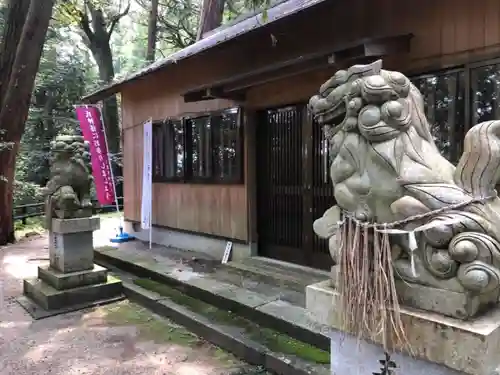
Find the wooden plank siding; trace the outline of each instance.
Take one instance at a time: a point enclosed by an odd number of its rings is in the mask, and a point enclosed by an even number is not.
[[[247,237],[246,198],[246,185],[212,185],[177,183],[153,183],[153,212],[152,223],[157,225],[245,241]],[[224,101],[217,101],[205,102],[201,105],[175,107],[181,102],[173,98],[169,98],[161,84],[150,87],[152,93],[157,92],[163,93],[153,97],[145,95],[146,101],[139,101],[129,97],[126,93],[122,97],[124,140],[124,177],[125,217],[130,220],[140,221],[142,186],[142,154],[143,130],[141,125],[149,116],[156,120],[161,120],[168,116],[176,117],[186,112],[201,112],[231,107],[235,103]]]
[[[457,65],[476,60],[500,56],[500,2],[492,0],[478,0],[473,3],[467,0],[424,0],[403,2],[395,0],[337,0],[324,2],[310,10],[284,20],[198,55],[124,86],[121,93],[124,146],[124,173],[125,217],[130,220],[140,221],[142,166],[142,123],[150,117],[156,120],[193,113],[226,108],[239,104],[228,100],[214,100],[185,104],[181,95],[189,89],[257,69],[270,64],[370,37],[412,33],[411,51],[407,56],[388,57],[384,62],[384,67],[414,74]],[[250,147],[245,144],[245,185],[212,185],[169,183],[154,183],[153,224],[247,241],[256,223],[249,222],[251,196],[253,187],[248,188],[248,178],[255,172],[248,169],[248,151]],[[340,64],[326,69],[311,72],[254,87],[249,90],[244,105],[247,109],[273,107],[279,105],[305,101],[339,68],[344,66]],[[245,136],[245,142],[252,138]]]

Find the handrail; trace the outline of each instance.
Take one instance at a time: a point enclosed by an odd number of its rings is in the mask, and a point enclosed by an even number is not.
[[[26,218],[45,216],[45,202],[41,202],[39,203],[34,203],[16,206],[13,207],[13,217],[15,221],[21,220],[23,224],[26,224]],[[100,206],[97,201],[98,200],[93,200],[93,213],[107,213],[112,212],[116,210],[116,205],[110,205]],[[123,197],[118,197],[118,202],[121,211],[123,208]]]

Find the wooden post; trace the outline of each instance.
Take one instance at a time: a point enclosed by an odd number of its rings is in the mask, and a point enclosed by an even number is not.
[[[257,114],[255,110],[250,108],[245,107],[243,113],[244,146],[245,154],[244,163],[245,183],[247,187],[247,216],[248,219],[247,232],[248,243],[257,243],[258,239],[257,224],[257,202],[256,183],[256,140]]]
[[[21,206],[22,223],[24,225],[28,224],[27,223],[27,219],[26,217],[27,213],[27,209],[26,206]]]

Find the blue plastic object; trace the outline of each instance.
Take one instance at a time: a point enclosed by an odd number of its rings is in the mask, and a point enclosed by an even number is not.
[[[122,243],[130,241],[135,240],[135,237],[123,231],[123,227],[121,225],[119,228],[119,233],[117,233],[116,237],[110,239],[110,242],[115,243]]]

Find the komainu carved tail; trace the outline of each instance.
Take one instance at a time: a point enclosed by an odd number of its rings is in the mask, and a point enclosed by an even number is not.
[[[500,178],[500,121],[487,121],[479,124],[473,127],[467,132],[464,142],[464,151],[456,168],[454,178],[456,184],[475,197],[485,197],[495,195],[495,188]]]

